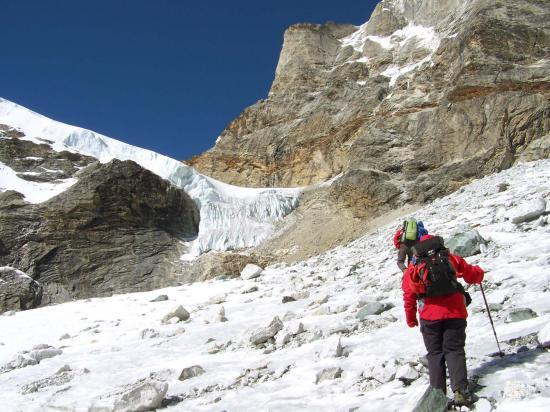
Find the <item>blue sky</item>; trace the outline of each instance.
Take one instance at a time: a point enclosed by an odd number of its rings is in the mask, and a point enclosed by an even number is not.
[[[276,1],[222,0],[187,1],[177,0],[0,0],[2,16],[0,27],[1,50],[0,79],[0,96],[60,121],[88,128],[134,145],[151,149],[178,159],[187,159],[212,147],[218,135],[246,107],[266,96],[272,81],[283,39],[284,30],[290,25],[299,22],[323,23],[329,21],[360,25],[368,19],[377,1],[339,0],[280,0]]]

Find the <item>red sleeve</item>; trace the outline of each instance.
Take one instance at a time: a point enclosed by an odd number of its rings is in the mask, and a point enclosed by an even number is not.
[[[399,239],[402,233],[402,229],[398,229],[394,235],[393,238],[394,247],[395,245],[396,249],[398,249],[400,248],[400,244]]]
[[[462,257],[456,255],[450,254],[450,260],[454,267],[457,273],[457,277],[462,277],[467,283],[472,284],[479,284],[483,279],[484,275],[484,271],[478,266],[468,264]]]
[[[411,264],[407,269],[404,274],[402,282],[403,298],[404,303],[404,307],[406,314],[412,315],[416,316],[417,304],[417,295],[412,292],[408,284],[410,277],[410,271],[415,267]]]

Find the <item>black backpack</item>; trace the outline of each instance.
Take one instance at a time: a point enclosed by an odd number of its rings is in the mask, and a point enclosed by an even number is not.
[[[412,248],[413,253],[416,257],[416,262],[415,264],[418,268],[418,277],[425,287],[424,297],[434,297],[446,295],[459,291],[465,295],[467,305],[470,303],[471,299],[460,282],[458,282],[454,268],[449,260],[449,251],[445,247],[442,237],[437,236],[415,244]]]

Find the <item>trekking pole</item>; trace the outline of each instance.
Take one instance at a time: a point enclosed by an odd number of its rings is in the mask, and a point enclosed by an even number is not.
[[[479,284],[485,304],[487,311],[488,315],[492,328],[494,334],[498,349],[498,355],[503,358],[504,354],[501,350],[499,343],[494,325],[490,311],[486,298],[483,287],[481,281],[480,284]]]

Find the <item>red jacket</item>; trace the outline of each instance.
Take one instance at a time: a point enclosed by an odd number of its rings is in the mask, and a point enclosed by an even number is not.
[[[453,318],[467,318],[467,312],[463,294],[459,291],[451,294],[437,297],[423,297],[424,304],[419,309],[420,318],[426,320],[437,320]],[[410,327],[415,326],[416,314],[418,296],[412,292],[409,285],[411,281],[410,276],[413,269],[414,265],[410,263],[403,277],[402,284],[404,305],[407,321]],[[462,277],[467,283],[479,283],[483,280],[484,272],[479,266],[470,265],[460,256],[449,254],[449,259],[455,270],[458,278]]]

